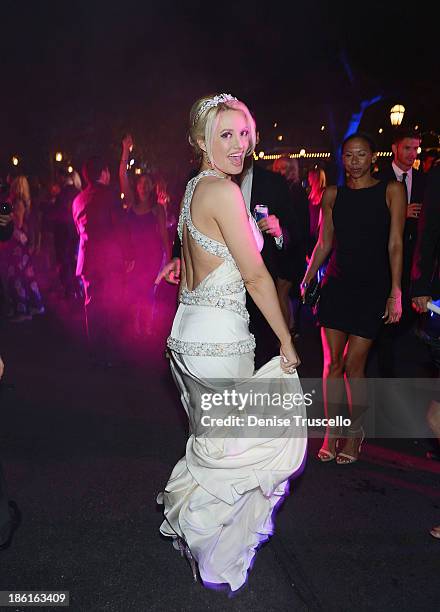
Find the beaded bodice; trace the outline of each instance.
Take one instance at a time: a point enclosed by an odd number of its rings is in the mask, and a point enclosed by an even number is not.
[[[179,218],[178,231],[181,242],[183,238],[183,231],[185,224],[191,238],[204,250],[224,260],[219,266],[215,269],[193,290],[183,287],[180,296],[180,303],[183,308],[188,308],[199,317],[209,316],[207,308],[212,313],[212,309],[217,309],[223,311],[223,316],[216,321],[215,325],[225,326],[225,332],[228,336],[227,341],[212,341],[211,333],[205,334],[197,341],[176,337],[173,333],[168,339],[167,346],[175,352],[188,355],[205,356],[231,356],[251,352],[255,347],[255,340],[248,330],[249,317],[245,304],[245,285],[233,258],[226,245],[205,235],[196,228],[192,222],[190,206],[195,189],[199,181],[206,176],[215,176],[221,178],[217,172],[208,170],[202,172],[191,180],[187,185]],[[237,329],[239,340],[229,336],[232,329]],[[226,311],[233,320],[228,319],[229,323],[225,320]],[[192,310],[198,307],[198,311]]]
[[[195,177],[188,182],[185,192],[181,211],[178,224],[178,232],[181,242],[183,238],[183,228],[185,224],[193,240],[198,244],[206,251],[223,259],[233,261],[233,259],[226,245],[223,244],[205,235],[196,228],[192,222],[190,206],[195,189],[199,181],[206,176],[214,176],[221,179],[221,177],[217,172],[210,170],[201,172]]]

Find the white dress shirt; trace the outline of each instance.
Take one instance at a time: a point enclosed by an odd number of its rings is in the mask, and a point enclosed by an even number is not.
[[[240,186],[243,196],[248,213],[250,216],[250,207],[252,190],[253,176],[253,164],[252,162],[242,175],[241,179]],[[274,238],[275,243],[278,249],[282,249],[283,245],[283,234],[278,238]]]
[[[246,206],[249,215],[250,213],[250,208],[252,187],[253,177],[253,164],[250,164],[243,174],[241,179],[240,186]]]

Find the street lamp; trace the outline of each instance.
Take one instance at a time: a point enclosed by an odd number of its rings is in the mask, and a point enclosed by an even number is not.
[[[12,162],[13,166],[18,166],[19,162],[19,158],[17,156],[13,156],[12,158]]]
[[[61,152],[57,152],[55,156],[55,160],[58,162],[62,162],[63,158],[63,156]]]
[[[392,126],[400,126],[402,122],[405,111],[405,107],[403,105],[397,104],[391,108],[390,113],[390,119]]]

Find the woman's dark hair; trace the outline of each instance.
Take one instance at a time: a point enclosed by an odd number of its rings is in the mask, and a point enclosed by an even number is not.
[[[377,149],[375,142],[372,136],[365,132],[358,131],[350,135],[345,138],[342,144],[341,150],[342,152],[346,144],[350,141],[354,139],[361,139],[365,141],[368,145],[372,153],[376,153]]]

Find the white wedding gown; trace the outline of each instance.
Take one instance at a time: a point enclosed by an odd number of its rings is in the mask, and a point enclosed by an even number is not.
[[[181,393],[181,400],[189,418],[190,432],[185,455],[175,466],[163,493],[157,499],[164,504],[165,520],[159,529],[163,535],[184,538],[198,564],[199,572],[205,585],[228,583],[233,591],[244,584],[257,547],[273,533],[272,512],[287,491],[288,479],[302,470],[305,457],[307,436],[305,427],[286,429],[281,437],[264,438],[264,431],[256,431],[253,437],[231,437],[225,428],[217,428],[214,435],[195,435],[201,416],[200,395],[214,386],[213,379],[246,379],[251,382],[264,379],[271,380],[271,388],[283,393],[302,393],[297,375],[287,375],[282,372],[278,355],[254,374],[254,338],[249,332],[243,279],[227,247],[199,232],[192,223],[190,205],[196,185],[205,176],[219,175],[205,170],[188,183],[179,222],[179,237],[183,240],[183,226],[187,227],[188,233],[185,238],[192,239],[205,250],[222,258],[223,262],[192,291],[183,289],[168,344],[171,354],[171,370]],[[305,416],[304,404],[294,410],[297,415]]]

